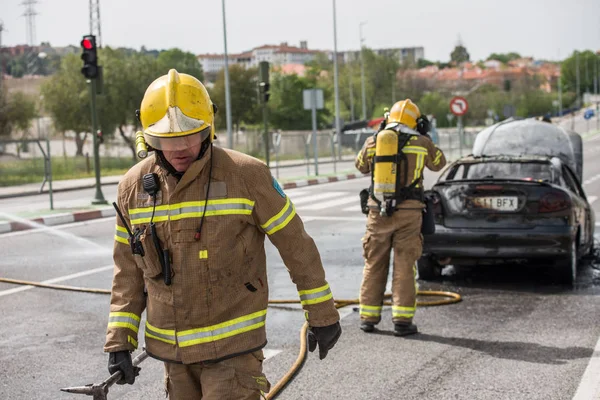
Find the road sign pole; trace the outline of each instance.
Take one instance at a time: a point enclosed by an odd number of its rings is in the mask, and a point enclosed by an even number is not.
[[[318,168],[318,147],[317,124],[317,115],[316,111],[317,105],[317,91],[314,89],[311,90],[312,102],[312,120],[313,136],[314,154],[315,172],[316,177],[319,175]]]
[[[98,140],[98,126],[96,106],[96,79],[90,79],[90,84],[89,84],[91,96],[91,105],[92,127],[93,146],[94,154],[94,163],[96,187],[96,191],[94,199],[92,201],[93,205],[108,204],[104,197],[101,189],[100,172],[99,147]]]
[[[459,147],[460,157],[464,156],[463,155],[463,144],[464,140],[463,125],[463,120],[462,116],[458,116],[457,119],[458,134],[459,140]]]

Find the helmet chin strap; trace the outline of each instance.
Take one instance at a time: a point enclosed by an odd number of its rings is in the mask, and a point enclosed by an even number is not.
[[[173,176],[179,181],[186,171],[180,172],[175,169],[168,161],[165,157],[162,151],[155,150],[157,157],[157,162],[159,166],[165,170],[168,174]],[[209,137],[203,141],[197,159],[198,160],[202,158],[210,146],[211,142]]]

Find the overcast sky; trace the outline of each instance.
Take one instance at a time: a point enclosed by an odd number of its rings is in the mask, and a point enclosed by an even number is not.
[[[426,59],[445,61],[460,37],[474,60],[485,58],[491,53],[515,51],[523,55],[546,59],[563,58],[577,48],[600,50],[600,0],[337,0],[337,24],[338,50],[358,49],[359,45],[359,23],[364,20],[363,34],[366,47],[378,48],[424,46]],[[101,0],[102,44],[117,47],[124,46],[138,49],[143,45],[150,49],[162,49],[178,47],[196,54],[224,52],[221,0]],[[331,0],[226,0],[228,43],[229,52],[240,52],[264,44],[277,44],[284,41],[294,46],[305,39],[311,49],[333,49],[333,13]],[[47,41],[55,46],[78,45],[82,35],[89,32],[89,0],[38,0],[36,6],[36,42]],[[26,43],[26,18],[22,16],[24,11],[23,0],[0,0],[0,17],[5,27],[2,37],[2,46],[8,46]]]

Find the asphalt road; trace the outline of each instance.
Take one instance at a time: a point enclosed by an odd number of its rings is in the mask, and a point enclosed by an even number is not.
[[[312,353],[299,374],[278,399],[511,399],[572,399],[579,388],[584,397],[587,389],[600,381],[596,346],[600,335],[600,272],[589,266],[582,266],[576,287],[560,286],[541,270],[507,267],[470,271],[448,271],[444,281],[434,284],[420,282],[422,289],[454,290],[463,296],[463,302],[453,305],[418,309],[415,321],[422,333],[410,339],[392,337],[391,310],[385,309],[380,334],[365,335],[358,329],[359,317],[351,308],[341,310],[344,334],[324,362]],[[72,399],[78,396],[58,392],[61,387],[97,382],[107,377],[107,357],[102,351],[108,312],[108,296],[23,287],[0,283],[0,399]],[[111,283],[114,218],[108,218],[49,229],[0,235],[0,275],[4,277],[108,289]],[[316,239],[335,298],[357,298],[363,264],[360,239],[364,231],[364,218],[358,208],[358,191],[369,184],[366,178],[287,191],[310,233]],[[300,311],[271,308],[268,315],[268,341],[265,372],[273,384],[284,374],[296,358],[303,315]],[[135,386],[113,387],[109,399],[164,399],[162,364],[154,360],[146,360]],[[584,188],[600,217],[600,175],[600,136],[585,142]],[[267,244],[271,299],[297,299],[297,293],[276,250]],[[17,206],[25,200],[15,199]],[[429,185],[435,176],[429,174]]]

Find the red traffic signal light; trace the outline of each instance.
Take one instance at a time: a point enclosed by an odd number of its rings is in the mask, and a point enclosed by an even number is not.
[[[94,35],[85,35],[81,41],[82,52],[81,57],[84,63],[84,65],[81,71],[84,76],[88,79],[94,79],[98,77],[97,52],[96,44]]]
[[[84,38],[81,43],[82,47],[89,50],[93,48],[93,44],[91,40],[88,38]]]

